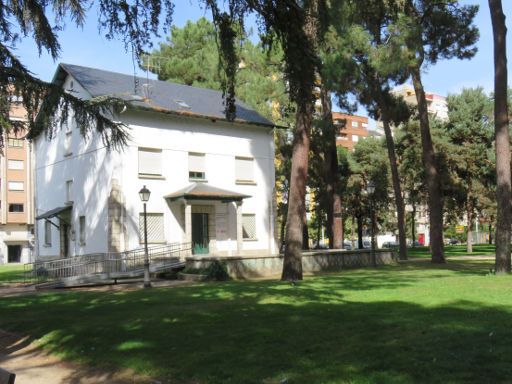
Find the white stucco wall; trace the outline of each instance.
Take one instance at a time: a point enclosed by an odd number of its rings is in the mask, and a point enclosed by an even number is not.
[[[127,110],[117,118],[131,127],[129,131],[131,138],[128,145],[121,151],[108,152],[96,134],[84,142],[75,126],[72,127],[72,155],[64,156],[65,131],[60,131],[51,142],[40,136],[35,142],[36,215],[66,204],[66,180],[73,180],[73,204],[71,224],[75,232],[75,240],[70,240],[70,255],[107,251],[108,231],[107,203],[113,177],[119,181],[124,198],[126,210],[125,225],[127,243],[122,246],[126,250],[140,247],[138,231],[139,213],[143,211],[138,192],[145,184],[151,191],[151,197],[147,208],[148,212],[164,213],[165,239],[167,243],[183,241],[183,232],[177,217],[163,197],[189,185],[188,168],[188,152],[205,153],[206,177],[208,185],[252,196],[243,201],[242,213],[256,214],[256,226],[257,240],[243,241],[243,249],[249,251],[263,250],[268,253],[276,253],[273,235],[273,225],[274,153],[272,132],[269,128],[158,113]],[[236,209],[232,203],[228,211],[225,202],[204,202],[215,207],[216,218],[229,211],[229,217],[217,220],[217,250],[227,252],[229,248],[236,249]],[[138,177],[138,147],[162,149],[162,178],[153,179]],[[235,180],[235,156],[250,157],[254,159],[254,185],[236,185]],[[44,220],[40,220],[36,227],[37,236],[36,253],[41,257],[57,256],[60,248],[58,229],[52,228],[52,247],[44,246]],[[78,244],[78,217],[86,215],[87,237],[85,247]],[[74,81],[74,89],[80,97],[87,98],[87,93]],[[228,224],[224,232],[218,226]],[[64,86],[68,87],[71,79],[67,78]]]

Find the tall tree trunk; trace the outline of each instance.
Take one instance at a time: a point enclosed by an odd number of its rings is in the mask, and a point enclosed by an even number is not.
[[[472,231],[473,215],[473,205],[471,195],[469,192],[467,199],[466,207],[467,209],[467,253],[472,253],[473,251],[472,243],[473,241]]]
[[[511,173],[510,162],[511,158],[510,151],[508,123],[507,84],[506,31],[505,16],[503,12],[501,0],[489,0],[489,5],[493,29],[494,51],[495,79],[494,85],[495,89],[494,105],[496,162],[497,184],[496,196],[497,200],[497,212],[496,235],[495,239],[496,249],[495,269],[497,273],[511,273],[511,251],[510,247],[511,233]]]
[[[307,213],[305,208],[303,215],[303,228],[302,232],[303,238],[302,249],[304,250],[308,250],[310,249],[309,244],[309,235],[307,219]]]
[[[297,102],[296,123],[293,142],[289,200],[285,250],[281,280],[286,281],[302,280],[303,276],[302,265],[302,241],[303,219],[305,212],[305,199],[309,157],[310,137],[314,106],[313,95],[315,69],[314,68],[310,78],[306,77],[302,78],[297,91],[296,102]],[[305,46],[310,48],[309,60],[316,61],[316,52],[319,0],[310,0],[304,4],[306,8],[304,12],[305,16],[302,28],[307,41],[302,42]]]
[[[355,224],[355,217],[356,216],[352,215],[351,220],[351,246],[352,250],[355,249],[355,238],[354,234]]]
[[[341,249],[343,245],[342,206],[339,183],[338,165],[336,139],[336,133],[332,115],[332,101],[328,92],[322,84],[320,94],[322,109],[322,120],[323,136],[326,137],[325,162],[325,172],[326,188],[328,200],[327,218],[330,236],[329,239],[329,248],[334,249]]]
[[[392,182],[394,191],[396,210],[397,208],[397,223],[399,234],[399,260],[407,260],[407,247],[405,221],[405,209],[403,197],[402,195],[397,163],[394,142],[391,130],[390,123],[389,112],[383,97],[382,93],[379,92],[378,97],[382,120],[386,139],[386,143],[392,176]]]
[[[357,227],[358,243],[358,247],[359,249],[363,249],[363,220],[361,214],[358,214],[357,217]]]
[[[291,281],[302,280],[302,260],[303,232],[303,219],[305,212],[305,205],[306,183],[307,180],[312,114],[313,107],[312,102],[305,102],[298,106],[296,117],[296,125],[293,144],[288,210],[286,231],[285,250],[283,263],[282,280]]]
[[[430,245],[432,257],[431,259],[432,263],[445,263],[443,237],[443,204],[440,181],[430,130],[427,104],[424,90],[421,79],[420,69],[417,67],[412,67],[411,72],[413,84],[415,90],[418,107],[422,147],[422,157],[425,170],[428,195],[429,221]]]
[[[412,247],[415,248],[416,246],[416,224],[415,220],[416,212],[416,206],[413,200],[412,205],[412,229],[411,227],[412,235]]]
[[[490,217],[488,230],[489,238],[489,242],[488,242],[490,246],[492,243],[492,224],[493,218],[491,215]]]

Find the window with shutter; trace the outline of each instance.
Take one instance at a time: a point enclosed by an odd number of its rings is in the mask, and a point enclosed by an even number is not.
[[[86,241],[86,220],[85,216],[79,216],[79,241],[80,245],[85,245]]]
[[[8,162],[8,169],[11,170],[22,170],[24,169],[24,165],[23,160],[13,160],[9,159]]]
[[[24,182],[18,181],[9,181],[8,184],[8,189],[11,191],[23,191],[24,189]]]
[[[47,246],[51,246],[51,229],[52,224],[48,221],[45,221],[44,232],[44,237],[45,245]]]
[[[206,180],[205,171],[205,155],[200,153],[188,153],[188,159],[189,179],[194,180]]]
[[[71,180],[67,180],[66,183],[66,201],[67,203],[71,203],[73,200],[72,192],[73,186],[73,181]]]
[[[162,175],[162,149],[138,148],[138,171],[139,175],[158,176]]]
[[[235,174],[236,182],[241,183],[254,183],[254,162],[252,158],[236,157],[235,160]]]
[[[254,214],[243,214],[242,217],[242,225],[243,239],[246,240],[256,240],[256,215]]]
[[[147,213],[147,225],[148,243],[165,243],[164,222],[164,217],[163,213]],[[144,213],[139,213],[139,233],[140,243],[144,243]]]

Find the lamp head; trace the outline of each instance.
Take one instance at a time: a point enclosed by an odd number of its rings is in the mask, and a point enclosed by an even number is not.
[[[149,189],[147,189],[145,185],[144,185],[142,189],[139,191],[139,195],[142,202],[146,202],[149,200],[150,196],[151,193]]]

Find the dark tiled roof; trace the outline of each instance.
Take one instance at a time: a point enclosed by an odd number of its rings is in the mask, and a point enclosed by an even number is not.
[[[62,71],[72,76],[93,97],[111,95],[119,97],[130,102],[133,106],[158,111],[190,116],[204,117],[221,120],[225,119],[222,93],[218,91],[162,81],[154,80],[102,70],[69,64],[60,64],[54,81],[63,81]],[[272,122],[266,119],[240,101],[236,101],[236,121],[268,126],[274,126]]]
[[[202,183],[193,183],[188,186],[163,197],[172,201],[182,198],[192,200],[210,200],[233,201],[240,201],[251,196],[235,192],[225,190]]]

